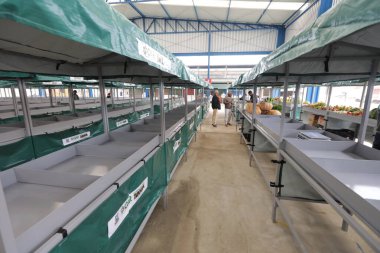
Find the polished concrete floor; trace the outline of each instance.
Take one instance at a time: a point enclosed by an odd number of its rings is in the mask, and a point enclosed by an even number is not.
[[[275,170],[269,161],[273,155],[264,153],[258,156],[263,171],[262,175],[256,166],[250,167],[247,149],[240,141],[240,137],[234,125],[225,128],[223,120],[224,113],[222,109],[218,114],[216,129],[211,126],[211,112],[207,117],[188,152],[187,158],[182,161],[174,175],[169,187],[168,207],[164,211],[161,201],[154,211],[138,241],[132,253],[218,253],[283,252],[299,252],[287,225],[279,212],[277,223],[272,223],[271,218],[273,199],[272,194],[268,186],[269,180],[273,180]],[[294,223],[296,229],[301,235],[309,252],[372,252],[364,242],[351,230],[347,233],[340,230],[341,220],[328,205],[285,201],[285,206]]]

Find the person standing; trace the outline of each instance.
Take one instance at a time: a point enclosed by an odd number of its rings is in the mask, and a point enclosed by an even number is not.
[[[77,90],[73,90],[73,99],[75,100],[79,100],[79,97],[77,93]]]
[[[225,97],[223,102],[225,106],[225,126],[231,125],[230,122],[232,115],[232,107],[233,103],[232,94],[231,92],[228,92],[226,97]]]
[[[212,98],[211,104],[213,111],[212,121],[212,125],[213,127],[217,127],[216,123],[216,119],[217,111],[221,109],[219,94],[217,90],[216,90]]]

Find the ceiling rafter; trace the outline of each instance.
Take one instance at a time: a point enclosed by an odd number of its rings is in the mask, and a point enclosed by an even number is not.
[[[158,1],[161,7],[169,19],[170,17],[171,19],[171,16],[165,7],[161,2],[160,0]]]
[[[229,0],[229,4],[227,12],[226,22],[228,22],[230,11],[231,4],[231,0]]]
[[[194,0],[192,0],[194,11],[196,15],[196,18],[199,22],[199,17],[196,6],[195,5]]]
[[[265,14],[270,6],[272,2],[272,0],[270,0],[268,4],[261,14],[256,23],[259,23],[260,22],[262,18]]]
[[[141,27],[146,33],[151,34],[178,33],[212,32],[235,31],[241,31],[264,30],[275,30],[282,29],[285,27],[281,26],[265,25],[257,24],[235,23],[217,22],[201,20],[200,21],[192,20],[175,19],[159,18],[148,17],[144,18],[135,18],[130,20]],[[151,29],[155,22],[157,22],[159,29]],[[146,24],[145,29],[142,27],[144,23]]]
[[[282,25],[284,25],[284,26],[298,14],[305,6],[307,4],[311,1],[310,0],[306,0],[303,5],[292,14],[284,21]],[[312,4],[305,10],[301,13],[300,12],[299,16],[304,15],[302,14],[308,11],[308,9],[310,9],[312,5],[319,1],[320,0],[317,0]]]

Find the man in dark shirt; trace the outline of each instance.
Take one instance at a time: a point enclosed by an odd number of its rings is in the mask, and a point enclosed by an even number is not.
[[[212,126],[216,127],[217,126],[216,123],[216,119],[217,111],[221,109],[220,101],[219,96],[219,94],[217,90],[214,93],[213,98],[212,96],[212,100],[211,102],[213,111],[212,122]]]

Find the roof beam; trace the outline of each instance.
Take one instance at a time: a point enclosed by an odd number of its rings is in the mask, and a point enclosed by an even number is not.
[[[268,9],[272,2],[272,0],[270,0],[267,6],[261,14],[256,23],[259,23],[262,18]]]
[[[226,22],[228,22],[230,12],[231,0],[229,0],[229,4],[227,12]]]
[[[306,0],[303,5],[289,16],[289,18],[284,21],[282,25],[286,25],[286,23],[292,19],[306,4],[310,2],[310,0]],[[303,12],[304,14],[310,7]],[[316,0],[315,2],[319,1],[320,0]]]
[[[192,0],[194,11],[196,15],[196,20],[199,21],[199,18],[196,6],[195,5],[194,0]]]
[[[161,7],[167,16],[168,18],[172,18],[171,17],[167,10],[161,2],[161,0],[158,1]]]
[[[133,1],[129,0],[126,0],[126,1],[139,15],[144,18],[145,16],[142,12],[141,10],[134,5]]]

